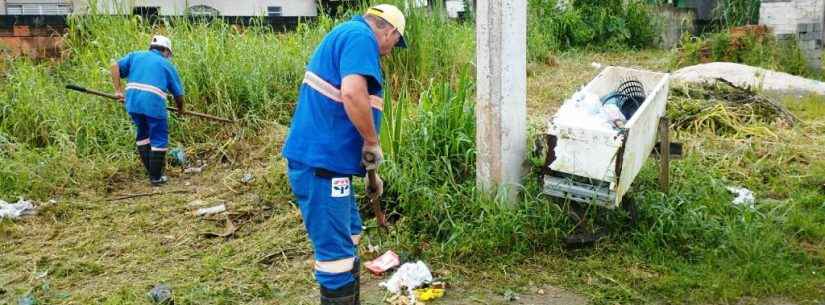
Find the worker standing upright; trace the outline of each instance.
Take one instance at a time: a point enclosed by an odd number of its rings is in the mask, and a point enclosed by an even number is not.
[[[315,276],[320,286],[320,301],[322,305],[359,304],[359,263],[357,247],[362,229],[362,224],[352,189],[352,176],[364,176],[366,170],[377,170],[383,159],[379,141],[379,132],[383,106],[383,77],[379,57],[389,55],[394,47],[404,47],[405,17],[397,7],[383,4],[370,7],[363,16],[357,16],[337,26],[326,35],[312,55],[299,92],[299,100],[283,151],[288,163],[288,174],[293,193],[297,198],[303,220],[315,252]],[[383,183],[380,179],[371,187],[377,195],[383,192]]]
[[[168,147],[168,114],[166,108],[167,92],[171,93],[174,97],[178,113],[184,113],[184,89],[177,70],[170,60],[172,56],[172,44],[169,38],[157,35],[153,37],[148,51],[137,51],[129,53],[111,66],[111,76],[116,94],[120,99],[124,99],[124,89],[121,81],[122,77],[128,79],[125,89],[125,106],[136,128],[136,138],[137,152],[150,179],[150,183],[155,186],[164,184],[169,180],[164,174],[165,158]]]

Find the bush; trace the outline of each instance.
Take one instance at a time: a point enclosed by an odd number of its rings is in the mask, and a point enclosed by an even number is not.
[[[602,50],[631,49],[639,49],[653,46],[658,38],[659,31],[657,29],[658,22],[651,6],[642,1],[625,1],[619,0],[601,1],[587,0],[573,1],[571,7],[561,8],[556,0],[531,0],[529,4],[528,37],[528,53],[531,60],[544,60],[549,52],[580,48],[590,48]]]
[[[764,27],[756,26],[735,28],[722,32],[711,34],[705,37],[684,36],[671,65],[676,68],[702,63],[722,61],[727,62],[733,62],[770,69],[810,78],[822,78],[821,73],[810,69],[796,39],[779,41]]]

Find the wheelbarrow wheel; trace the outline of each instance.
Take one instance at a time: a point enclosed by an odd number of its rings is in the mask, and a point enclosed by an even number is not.
[[[629,220],[628,224],[632,227],[636,226],[638,219],[638,206],[633,198],[632,194],[629,193],[625,195],[622,204],[622,209],[628,213]]]
[[[602,229],[595,232],[591,232],[586,230],[575,230],[578,231],[574,233],[565,237],[564,242],[567,248],[572,249],[587,247],[591,246],[607,237],[610,233],[606,230]]]

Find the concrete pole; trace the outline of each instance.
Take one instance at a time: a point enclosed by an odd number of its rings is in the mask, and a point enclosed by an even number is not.
[[[477,13],[477,104],[476,108],[477,124],[477,182],[480,188],[490,193],[503,195],[512,200],[516,199],[520,187],[526,151],[526,88],[526,38],[527,0],[489,0],[478,2]]]

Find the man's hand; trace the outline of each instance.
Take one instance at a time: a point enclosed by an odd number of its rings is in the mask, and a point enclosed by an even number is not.
[[[362,156],[361,161],[362,165],[367,171],[372,170],[377,170],[380,165],[383,161],[383,154],[381,148],[379,144],[367,144],[366,142],[362,148]]]
[[[182,96],[175,96],[174,98],[177,108],[177,113],[180,115],[184,115],[185,111],[184,106],[184,97]]]
[[[124,101],[124,97],[123,88],[121,81],[120,73],[118,63],[113,63],[110,69],[110,72],[113,86],[115,91],[115,95],[118,101]]]
[[[373,196],[378,197],[382,196],[383,194],[384,189],[384,185],[383,181],[377,173],[375,175],[375,185],[373,185],[369,182],[369,178],[367,181],[367,188],[366,186],[367,195],[372,198]]]

